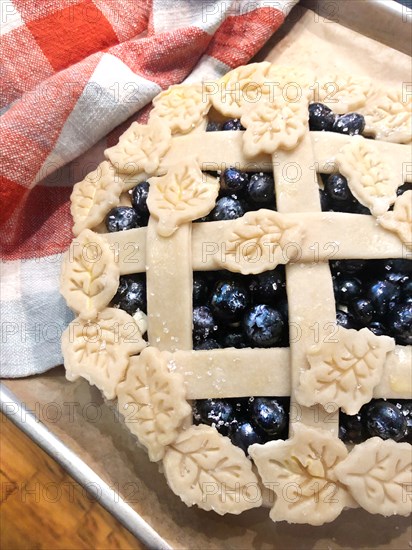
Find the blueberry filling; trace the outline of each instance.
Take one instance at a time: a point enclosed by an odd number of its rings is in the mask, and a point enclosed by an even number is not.
[[[239,446],[246,454],[249,445],[256,443],[262,444],[271,440],[286,439],[288,435],[289,409],[289,398],[281,397],[268,398],[264,397],[248,397],[244,398],[210,399],[198,400],[193,403],[193,416],[195,424],[205,424],[215,427],[219,433],[229,437],[234,445]]]
[[[283,318],[279,311],[265,304],[260,304],[251,308],[244,316],[242,325],[245,334],[248,340],[253,347],[272,347],[281,345],[282,341],[282,336],[285,330]]]
[[[233,168],[229,168],[222,172],[220,176],[220,192],[225,194],[240,193],[244,192],[249,182],[249,178],[247,173]]]
[[[206,132],[210,132],[221,131],[222,129],[222,123],[217,122],[213,121],[210,121],[207,123]]]
[[[134,275],[126,275],[120,277],[119,286],[116,294],[112,300],[111,305],[113,307],[121,309],[125,311],[132,316],[140,310],[141,311],[146,314],[147,312],[146,289],[146,278],[145,274],[138,274]]]
[[[323,189],[319,188],[321,207],[322,211],[329,211],[351,213],[358,214],[371,215],[370,210],[358,201],[351,192],[346,178],[339,173],[335,173],[330,175],[326,174],[320,174],[323,184]],[[397,189],[397,195],[400,196],[405,192],[412,189],[412,184],[406,183]],[[392,205],[389,210],[394,210]]]
[[[212,272],[195,272],[193,279],[193,340],[195,349],[206,349],[201,347],[206,340],[213,339],[206,346],[225,347],[277,347],[288,346],[288,319],[285,274],[284,266],[278,266],[276,269],[253,276],[243,276],[226,271]]]
[[[206,129],[206,132],[223,131],[244,131],[245,129],[238,118],[230,119],[224,122],[212,121],[208,121]]]
[[[123,231],[139,227],[138,223],[139,219],[137,212],[132,207],[124,206],[119,206],[110,210],[106,217],[105,221],[108,232],[114,232]]]
[[[272,175],[265,173],[256,173],[251,175],[250,179],[247,185],[247,193],[249,200],[256,204],[266,208],[271,207],[275,204],[274,181]]]
[[[243,216],[246,211],[242,202],[238,199],[236,195],[230,196],[225,196],[218,198],[215,206],[208,216],[208,220],[212,221],[233,220]]]
[[[346,328],[360,329],[366,327],[377,335],[387,335],[393,337],[398,345],[412,345],[412,293],[411,276],[412,262],[404,259],[390,259],[388,260],[339,260],[330,262],[337,310],[337,323]]]
[[[337,115],[327,106],[321,103],[316,102],[309,105],[309,127],[311,131],[327,131],[349,135],[355,135],[362,134],[365,128],[365,119],[360,113],[349,113],[342,115]]]
[[[321,205],[322,211],[330,211],[341,212],[371,215],[369,209],[364,206],[354,197],[349,188],[348,183],[346,178],[340,174],[336,173],[331,175],[321,174],[322,182],[323,180],[324,189],[319,189]]]
[[[395,400],[373,399],[362,407],[357,415],[347,415],[340,410],[339,423],[339,436],[345,443],[356,444],[360,443],[371,437],[379,437],[384,440],[389,439],[399,442],[407,442],[412,443],[412,401],[408,400]]]
[[[406,192],[407,191],[412,190],[412,183],[407,182],[403,184],[405,185],[400,186],[397,190],[397,196],[399,196]]]
[[[147,226],[149,217],[149,211],[147,205],[147,201],[149,189],[149,182],[142,182],[133,189],[131,193],[131,199],[132,205],[139,217],[139,227]]]
[[[209,214],[195,221],[197,222],[212,221],[233,220],[242,216],[247,212],[254,211],[263,208],[272,210],[276,210],[275,191],[275,183],[272,175],[264,172],[250,173],[245,172],[233,167],[230,167],[225,170],[217,174],[208,172],[209,175],[219,178],[220,189],[215,206]]]
[[[335,122],[336,116],[330,108],[323,104],[315,102],[309,105],[309,126],[311,131],[332,131]]]
[[[365,121],[364,117],[360,114],[356,113],[349,113],[337,117],[333,125],[332,131],[343,134],[352,135],[357,135],[362,134],[365,128]]]
[[[242,125],[239,119],[235,118],[227,121],[222,125],[222,130],[225,131],[244,131],[245,129]]]
[[[147,205],[147,200],[149,188],[149,182],[142,182],[130,191],[131,206],[118,206],[111,209],[105,219],[105,224],[108,232],[117,232],[147,226],[149,218],[149,213]]]

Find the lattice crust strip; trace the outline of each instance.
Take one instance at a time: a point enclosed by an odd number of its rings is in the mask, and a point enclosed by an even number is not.
[[[309,264],[314,262],[343,259],[376,259],[402,257],[405,253],[405,245],[394,233],[377,226],[375,219],[370,216],[330,212],[319,213],[279,213],[261,209],[245,217],[248,226],[256,226],[256,231],[250,235],[251,227],[243,228],[243,220],[198,223],[192,225],[191,254],[193,271],[212,271],[224,268],[238,272],[242,270],[252,273],[253,269],[262,272],[269,261],[271,270],[275,267],[275,258],[278,264],[284,264],[293,259]],[[99,234],[100,238],[107,242],[119,269],[121,275],[144,272],[145,268],[147,228],[139,228],[120,233]],[[273,241],[276,235],[271,237],[262,234],[261,227],[269,224],[268,228],[276,226],[281,241]],[[284,228],[293,231],[293,239],[287,242],[278,230]],[[359,246],[353,247],[355,239]],[[383,220],[379,219],[380,225],[384,225]],[[249,224],[252,218],[255,224]],[[243,239],[239,233],[244,233]]]
[[[398,91],[382,90],[362,77],[339,75],[336,113],[359,109],[366,117],[366,134],[377,139],[308,131],[308,105],[315,80],[319,84],[320,101],[330,92],[331,75],[316,75],[306,70],[261,63],[238,68],[213,84],[173,86],[156,97],[148,125],[133,124],[106,153],[106,160],[75,186],[71,199],[75,238],[63,262],[61,288],[69,306],[79,314],[63,335],[62,344],[68,380],[82,376],[101,390],[108,399],[116,399],[129,429],[147,449],[150,460],[161,461],[169,486],[189,506],[193,505],[222,514],[239,512],[262,505],[263,486],[276,495],[270,516],[273,520],[318,525],[335,519],[345,507],[361,506],[372,513],[408,515],[411,507],[402,490],[412,482],[411,445],[373,438],[349,451],[338,438],[338,407],[352,414],[372,397],[407,398],[412,394],[412,346],[395,346],[392,338],[376,336],[366,329],[358,331],[337,328],[331,275],[328,264],[329,259],[375,259],[408,257],[412,239],[411,191],[397,198],[397,188],[412,180],[410,101],[404,102]],[[244,274],[261,272],[285,264],[291,336],[290,348],[192,351],[192,272],[226,269]],[[290,438],[249,447],[251,460],[213,427],[192,425],[191,399],[250,396],[291,396]],[[273,171],[278,212],[263,209],[226,222],[191,223],[212,210],[219,190],[217,181],[201,172],[223,170],[231,165],[246,171]],[[101,224],[110,208],[129,202],[127,191],[149,178],[149,227],[107,234]],[[320,211],[318,174],[344,173],[353,195],[373,212],[371,216]],[[143,339],[143,322],[110,305],[119,285],[119,275],[146,273],[148,305],[148,343]],[[205,132],[210,107],[220,116],[239,117],[246,130],[235,132]],[[303,93],[298,100],[290,94],[289,82],[300,84]],[[319,327],[318,341],[314,341],[313,324]]]

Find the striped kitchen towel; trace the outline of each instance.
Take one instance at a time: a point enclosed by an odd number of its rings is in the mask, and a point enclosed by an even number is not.
[[[282,23],[285,17],[298,0],[57,0],[1,0],[1,71],[2,81],[0,113],[1,281],[1,353],[0,374],[4,377],[17,377],[43,372],[61,362],[60,336],[72,317],[59,293],[58,286],[61,255],[72,239],[69,199],[73,183],[81,179],[103,159],[103,150],[116,142],[123,130],[134,120],[144,121],[144,108],[161,90],[186,79],[195,80],[218,77],[232,68],[248,62]]]

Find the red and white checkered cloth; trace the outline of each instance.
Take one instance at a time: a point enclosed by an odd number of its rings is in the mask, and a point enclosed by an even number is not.
[[[59,337],[73,316],[59,294],[58,285],[61,255],[72,239],[69,200],[72,184],[80,180],[103,159],[103,149],[117,142],[118,137],[133,120],[144,120],[142,109],[163,89],[187,79],[196,80],[219,77],[232,68],[248,62],[282,23],[297,0],[45,0],[1,0],[2,81],[0,129],[1,265],[1,377],[16,377],[43,372],[62,362]]]

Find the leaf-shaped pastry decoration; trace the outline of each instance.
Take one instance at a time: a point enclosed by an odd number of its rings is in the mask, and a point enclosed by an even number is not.
[[[349,456],[337,466],[336,471],[339,480],[346,485],[354,498],[364,509],[373,514],[380,514],[387,516],[396,514],[404,516],[408,516],[411,512],[412,464],[412,446],[407,443],[397,443],[392,440],[385,440],[375,437],[354,447]]]
[[[267,79],[266,75],[271,65],[268,61],[261,63],[254,63],[239,67],[225,74],[219,81],[211,83],[205,83],[205,90],[216,110],[228,117],[239,118],[244,112],[245,108],[252,106],[264,95],[269,94],[273,87],[269,85],[265,86],[264,83]]]
[[[284,264],[293,259],[293,255],[298,252],[299,246],[303,239],[303,230],[299,224],[289,222],[282,214],[270,210],[262,209],[257,211],[248,212],[242,217],[227,225],[223,233],[223,244],[222,253],[218,259],[222,268],[235,272],[239,272],[243,274],[256,274],[269,269],[273,269],[279,264]]]
[[[386,229],[397,233],[402,242],[410,246],[412,242],[412,191],[410,190],[404,193],[396,199],[393,211],[386,212],[386,213],[378,218],[379,224]]]
[[[308,128],[308,115],[307,102],[303,100],[292,102],[286,100],[281,96],[275,96],[271,102],[261,102],[241,117],[241,122],[246,129],[243,136],[243,149],[246,156],[253,157],[261,153],[273,154],[277,149],[293,149],[298,143],[304,135]]]
[[[102,237],[88,229],[84,229],[72,242],[69,249],[65,254],[62,264],[60,284],[60,290],[70,308],[84,318],[91,319],[95,317],[98,311],[107,306],[116,293],[119,283],[119,269],[109,245]]]
[[[119,199],[123,186],[124,180],[115,170],[109,161],[103,161],[97,168],[86,176],[82,181],[75,184],[71,196],[71,213],[74,221],[73,232],[76,237],[85,228],[93,228],[103,221],[108,211],[119,204]]]
[[[210,95],[213,106],[221,113],[229,117],[240,117],[258,102],[273,101],[274,97],[280,95],[286,100],[294,101],[302,96],[306,96],[311,92],[310,87],[314,81],[313,73],[306,69],[271,64],[267,62],[262,62],[239,67],[227,73],[216,83],[204,83],[206,94]]]
[[[160,161],[171,145],[171,132],[168,125],[158,118],[153,118],[148,125],[143,125],[133,122],[129,128],[123,133],[119,140],[118,144],[106,150],[105,155],[119,172],[129,174],[138,174],[143,172],[148,175],[155,174],[159,166]]]
[[[335,113],[344,114],[356,110],[365,105],[366,101],[373,94],[373,87],[372,83],[368,78],[359,76],[336,74],[331,74],[320,78],[314,90],[314,101],[319,101],[328,105]]]
[[[312,71],[305,67],[297,67],[278,65],[273,64],[264,72],[266,87],[264,86],[262,90],[269,89],[269,82],[272,86],[272,95],[277,92],[273,87],[274,84],[278,84],[280,92],[284,98],[290,101],[294,101],[302,95],[309,97],[312,93],[315,77]]]
[[[205,510],[213,510],[222,515],[227,513],[238,514],[248,509],[261,506],[262,500],[258,479],[252,470],[252,464],[241,449],[232,445],[230,439],[219,434],[215,428],[204,425],[191,427],[181,432],[176,440],[166,451],[163,463],[165,473],[169,486],[183,501],[188,506],[196,505]]]
[[[161,352],[153,347],[147,347],[129,368],[125,381],[119,385],[117,390],[118,404],[118,409],[125,418],[128,428],[148,450],[150,460],[157,461],[163,458],[165,451],[165,446],[172,444],[177,437],[183,422],[191,416],[192,409],[185,399],[186,391],[183,376],[169,367],[173,355],[168,352]]]
[[[374,216],[380,216],[389,209],[390,205],[394,203],[397,197],[396,192],[397,188],[403,184],[401,172],[397,173],[381,156],[374,147],[374,143],[367,140],[361,136],[353,136],[350,142],[342,148],[336,159],[338,167],[340,173],[347,178],[349,187],[355,198],[365,206],[369,208]]]
[[[387,141],[399,143],[410,143],[412,139],[412,96],[399,89],[400,90],[391,90],[384,95],[380,95],[377,101],[372,102],[366,106],[363,112],[365,119],[365,133],[373,136],[377,139]]]
[[[159,220],[157,231],[162,237],[167,237],[173,234],[180,225],[201,217],[209,213],[215,204],[219,189],[218,180],[202,173],[197,160],[190,159],[177,165],[170,167],[165,176],[151,178],[148,198],[147,202],[150,213]]]
[[[296,391],[296,397],[299,403],[306,406],[311,406],[318,403],[324,406],[331,402],[335,403],[350,415],[357,414],[362,405],[368,402],[372,399],[374,387],[380,382],[387,353],[395,349],[395,343],[393,339],[386,336],[377,336],[365,327],[359,331],[339,327],[335,342],[323,342],[308,349],[307,354],[310,369],[300,374],[300,383]]]
[[[307,427],[301,424],[295,424],[293,437],[285,441],[279,440],[269,442],[263,445],[255,444],[249,447],[249,453],[254,461],[264,484],[275,493],[277,497],[269,515],[274,522],[285,520],[291,523],[308,523],[312,525],[320,525],[324,523],[333,521],[341,512],[344,507],[350,505],[352,501],[345,488],[337,479],[335,468],[347,456],[348,452],[343,442],[326,430]]]
[[[154,107],[150,114],[150,119],[159,118],[170,127],[172,134],[181,133],[188,133],[200,124],[205,118],[211,105],[209,96],[203,89],[202,84],[191,85],[185,84],[181,84],[170,87],[154,98],[153,103]]]
[[[130,356],[138,353],[146,346],[138,327],[133,318],[123,310],[112,308],[107,308],[97,314],[96,318],[92,321],[76,318],[65,331],[62,336],[62,347],[67,378],[72,381],[80,377],[84,378],[99,388],[107,399],[114,399],[116,395],[116,388],[119,382],[123,380],[129,364]]]

